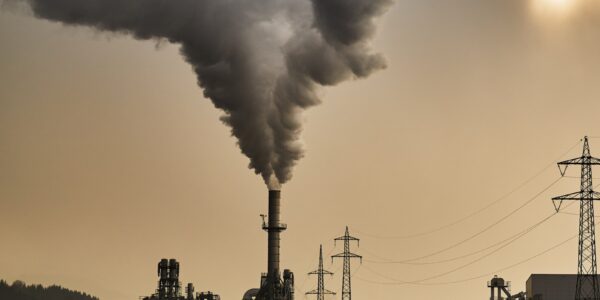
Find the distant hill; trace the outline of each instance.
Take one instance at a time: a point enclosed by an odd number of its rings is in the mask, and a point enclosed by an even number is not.
[[[0,280],[0,299],[5,300],[99,300],[99,298],[76,291],[72,291],[56,285],[45,287],[38,285],[27,285],[21,281],[16,281],[10,286],[5,280]]]

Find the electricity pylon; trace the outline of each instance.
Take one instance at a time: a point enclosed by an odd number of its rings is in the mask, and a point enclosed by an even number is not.
[[[592,174],[592,165],[600,165],[600,159],[591,156],[588,141],[587,135],[584,139],[583,152],[581,157],[559,162],[558,164],[560,172],[563,177],[569,165],[581,165],[581,182],[580,191],[552,198],[554,206],[558,213],[564,200],[574,200],[580,202],[579,229],[578,269],[575,300],[600,300],[600,291],[597,276],[597,269],[594,216],[594,206],[593,201],[600,200],[600,193],[593,191]]]
[[[355,254],[350,252],[350,241],[355,241],[359,244],[359,239],[349,235],[349,231],[347,225],[346,227],[345,235],[334,239],[334,243],[338,241],[344,241],[344,252],[332,256],[332,262],[334,258],[343,258],[343,270],[342,293],[342,300],[351,300],[351,277],[350,260],[353,258],[359,258],[362,264],[362,256]]]
[[[324,300],[326,295],[335,295],[336,293],[326,289],[324,283],[324,275],[331,275],[335,274],[329,271],[323,269],[323,260],[322,245],[320,245],[319,262],[318,269],[307,274],[310,275],[318,275],[317,284],[317,289],[304,293],[307,295],[316,295],[317,300]]]

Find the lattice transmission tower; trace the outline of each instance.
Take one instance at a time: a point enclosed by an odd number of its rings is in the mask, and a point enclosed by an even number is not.
[[[323,255],[322,246],[321,244],[319,255],[319,262],[318,269],[307,274],[310,275],[317,275],[317,289],[304,293],[307,295],[316,295],[317,300],[324,300],[326,295],[335,295],[336,293],[325,288],[324,279],[324,275],[333,275],[333,273],[324,269],[323,264]]]
[[[359,258],[362,264],[362,256],[355,254],[350,251],[350,242],[355,240],[359,246],[359,239],[354,237],[350,236],[347,225],[344,236],[333,239],[335,244],[338,241],[344,241],[344,252],[332,256],[332,262],[334,258],[343,258],[343,269],[342,292],[342,300],[351,300],[351,271],[350,260],[353,258]]]
[[[576,158],[560,162],[558,164],[560,172],[563,177],[569,165],[581,165],[581,180],[580,191],[552,198],[554,206],[558,213],[564,200],[574,200],[580,202],[579,226],[578,263],[578,269],[575,300],[600,300],[600,293],[597,276],[597,265],[595,235],[594,210],[594,200],[600,200],[600,193],[593,191],[592,174],[592,165],[600,165],[600,159],[591,156],[588,141],[587,135],[584,139],[583,152],[581,157]]]

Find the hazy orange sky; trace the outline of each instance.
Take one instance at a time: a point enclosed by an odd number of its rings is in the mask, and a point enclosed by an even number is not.
[[[294,178],[283,187],[283,220],[290,227],[282,236],[282,266],[295,271],[297,299],[316,284],[304,275],[316,266],[319,244],[323,242],[325,254],[344,250],[339,245],[333,250],[333,241],[349,224],[351,233],[363,240],[356,252],[366,257],[362,267],[354,263],[353,293],[354,299],[436,299],[442,296],[472,300],[488,297],[487,275],[537,254],[577,234],[577,216],[559,213],[527,235],[489,256],[485,252],[448,263],[425,265],[376,264],[377,256],[402,260],[435,252],[465,239],[496,222],[547,187],[560,176],[553,162],[581,155],[580,145],[573,147],[587,133],[593,155],[600,156],[598,114],[600,107],[600,4],[592,0],[399,0],[381,20],[373,47],[387,57],[388,68],[364,79],[321,90],[324,103],[306,112],[303,139],[308,152],[295,169]],[[182,282],[194,282],[198,291],[211,290],[227,299],[240,299],[245,290],[259,286],[260,273],[266,271],[266,235],[260,228],[260,215],[267,211],[267,192],[262,179],[247,168],[248,159],[241,154],[227,128],[218,119],[222,114],[204,97],[189,66],[180,57],[177,45],[135,40],[127,36],[98,32],[82,27],[68,27],[36,19],[26,12],[5,6],[0,17],[0,278],[46,284],[58,284],[98,296],[103,300],[129,300],[152,293],[156,287],[156,263],[162,257],[180,259]],[[514,215],[461,246],[423,261],[438,261],[474,252],[514,235],[554,212],[550,197],[578,190],[578,178],[563,178]],[[530,273],[574,273],[577,269],[577,240],[573,241],[528,262],[497,274],[513,282],[513,291],[523,290]],[[481,209],[540,172],[538,176],[504,200],[464,222],[427,236],[408,239],[378,239],[371,236],[409,235],[441,227]],[[418,281],[465,265],[481,257],[485,258],[459,270],[418,285],[386,285],[372,282]],[[340,262],[325,265],[337,275],[327,282],[329,289],[341,292]],[[452,284],[441,284],[480,276],[484,277]],[[580,171],[572,168],[567,175],[577,177]]]

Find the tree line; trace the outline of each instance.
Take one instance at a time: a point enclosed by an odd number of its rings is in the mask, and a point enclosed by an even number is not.
[[[44,287],[41,285],[28,285],[21,281],[16,281],[9,285],[5,280],[0,280],[0,299],[5,300],[99,300],[98,298],[81,292],[69,290],[60,286],[54,285],[48,287]]]

